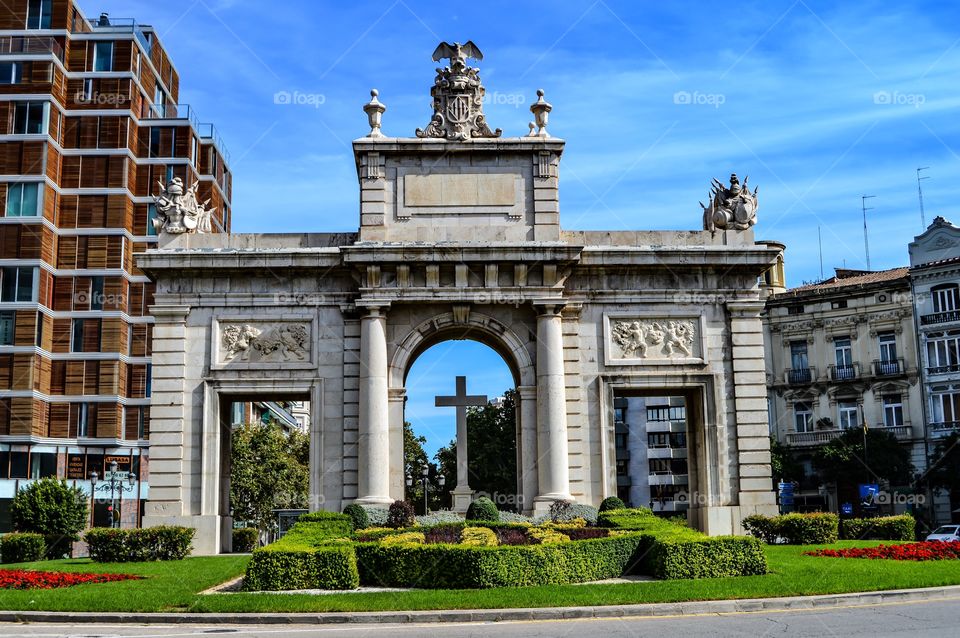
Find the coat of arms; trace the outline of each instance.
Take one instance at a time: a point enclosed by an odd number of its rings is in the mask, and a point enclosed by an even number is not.
[[[197,195],[198,182],[194,182],[189,188],[185,189],[181,178],[176,177],[165,186],[160,182],[161,191],[159,195],[154,196],[157,214],[152,222],[158,233],[163,232],[173,234],[192,233],[208,233],[212,231],[211,224],[211,210],[206,208],[209,199],[200,204]]]
[[[707,207],[700,203],[704,211],[704,230],[745,230],[756,223],[756,215],[758,207],[757,188],[752,193],[747,186],[748,176],[741,184],[736,174],[731,174],[729,187],[724,186],[719,180],[713,178],[710,196],[710,203]]]

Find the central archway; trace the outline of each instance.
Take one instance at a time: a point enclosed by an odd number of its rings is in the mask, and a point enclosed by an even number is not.
[[[516,391],[516,436],[517,490],[520,510],[529,514],[538,491],[536,408],[536,373],[533,359],[530,352],[531,344],[505,325],[489,314],[456,310],[438,314],[418,324],[399,339],[390,359],[388,383],[390,390],[391,472],[391,493],[396,498],[402,498],[404,491],[403,429],[405,417],[406,381],[414,362],[431,347],[447,341],[462,340],[474,341],[490,347],[503,359],[511,373]]]

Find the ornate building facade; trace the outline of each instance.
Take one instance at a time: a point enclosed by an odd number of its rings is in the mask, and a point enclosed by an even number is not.
[[[891,433],[909,450],[914,466],[921,470],[925,467],[923,400],[917,354],[908,268],[897,268],[878,272],[838,270],[835,276],[822,282],[786,290],[768,298],[764,320],[771,429],[771,435],[798,455],[804,469],[796,499],[799,508],[838,510],[838,501],[858,502],[857,494],[837,493],[837,486],[822,485],[809,461],[815,449],[852,429],[879,429]],[[852,484],[867,482],[865,469],[851,467]],[[883,473],[883,468],[875,468],[874,480]]]
[[[230,229],[231,176],[226,151],[213,125],[200,123],[190,106],[178,103],[179,76],[153,27],[103,15],[91,21],[71,0],[8,0],[0,10],[0,265],[0,533],[8,528],[7,507],[19,484],[46,475],[66,478],[89,490],[88,478],[94,470],[102,477],[114,460],[120,471],[133,473],[138,482],[119,510],[124,525],[137,525],[147,489],[147,457],[150,417],[153,285],[136,264],[132,256],[156,244],[161,203],[154,199],[159,184],[178,180],[206,204],[213,231]],[[94,522],[103,523],[105,503],[94,507]]]

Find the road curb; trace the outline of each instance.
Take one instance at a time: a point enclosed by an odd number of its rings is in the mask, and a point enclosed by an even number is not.
[[[11,623],[187,624],[243,625],[256,624],[385,624],[499,622],[700,615],[801,610],[960,599],[960,585],[930,588],[779,598],[745,599],[580,607],[458,610],[303,613],[147,613],[0,611],[0,622]]]

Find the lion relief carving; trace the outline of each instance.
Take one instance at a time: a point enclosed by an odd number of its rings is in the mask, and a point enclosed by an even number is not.
[[[248,324],[232,324],[224,326],[221,331],[222,357],[225,362],[239,361],[244,362],[277,362],[304,361],[308,359],[309,351],[309,328],[303,324],[282,323],[272,326],[258,327]]]
[[[619,358],[626,359],[665,359],[694,357],[696,330],[695,322],[689,319],[677,320],[637,320],[620,320],[613,322],[611,332],[612,341],[620,349]]]

